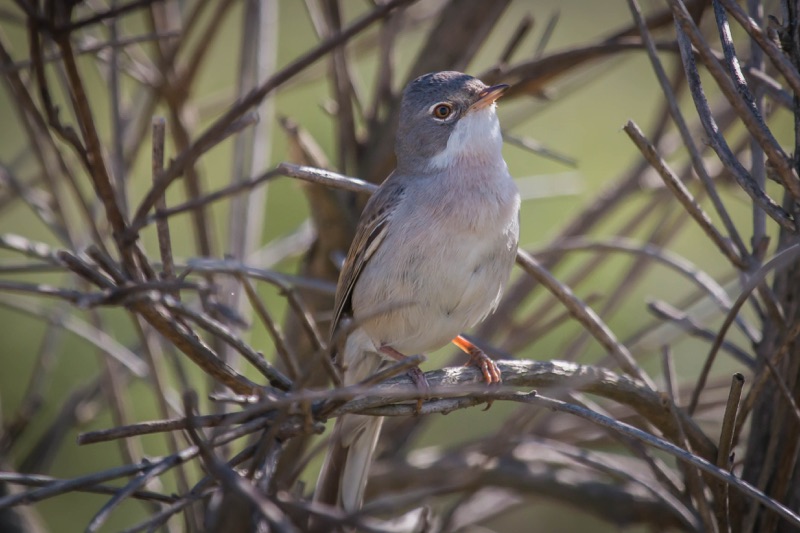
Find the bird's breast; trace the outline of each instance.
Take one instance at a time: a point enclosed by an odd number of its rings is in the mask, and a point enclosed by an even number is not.
[[[509,177],[508,193],[503,197],[478,191],[468,194],[466,190],[437,199],[431,196],[401,205],[389,222],[386,238],[365,267],[353,291],[353,309],[356,320],[364,322],[364,328],[377,345],[387,344],[404,353],[411,354],[434,350],[446,344],[453,338],[485,317],[498,303],[515,258],[518,239],[518,220],[519,198]]]

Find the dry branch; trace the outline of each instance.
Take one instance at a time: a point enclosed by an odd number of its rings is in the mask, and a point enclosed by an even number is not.
[[[44,327],[18,408],[12,401],[0,426],[0,524],[22,506],[69,493],[107,494],[86,529],[99,531],[130,497],[145,503],[130,530],[304,531],[312,515],[331,530],[395,531],[426,528],[433,533],[483,527],[510,509],[529,516],[520,503],[541,495],[575,505],[609,523],[698,531],[781,531],[799,526],[800,409],[798,200],[798,140],[786,145],[780,113],[788,109],[800,125],[800,16],[793,2],[784,1],[783,21],[772,17],[771,4],[672,0],[647,12],[629,0],[629,12],[591,38],[565,31],[569,10],[542,15],[513,0],[390,0],[352,10],[348,2],[305,2],[312,40],[277,69],[277,42],[294,7],[275,0],[200,2],[129,0],[113,2],[14,2],[0,17],[17,27],[0,37],[0,74],[12,120],[6,129],[24,141],[17,153],[0,150],[0,217],[23,213],[33,225],[15,223],[0,233],[0,306]],[[574,149],[531,137],[528,119],[549,101],[592,92],[600,70],[646,52],[663,96],[646,134],[631,120],[624,128],[640,151],[614,181],[542,236],[534,254],[519,251],[517,276],[497,311],[475,331],[475,341],[499,356],[544,357],[540,346],[565,345],[553,361],[502,359],[503,387],[485,387],[476,368],[452,366],[425,373],[433,389],[415,414],[419,391],[403,372],[425,359],[413,356],[351,387],[342,387],[326,334],[336,279],[364,199],[390,171],[400,91],[409,78],[430,70],[456,69],[480,73],[486,83],[513,83],[500,108],[506,142],[523,148],[526,166],[535,156],[582,168]],[[352,515],[311,502],[301,479],[311,479],[330,419],[351,413],[388,417],[363,512]],[[40,475],[65,453],[76,427],[80,444],[113,441],[123,465],[70,479]],[[488,415],[470,411],[480,430],[468,443],[438,436],[436,415],[501,401]],[[283,176],[298,179],[311,216],[294,229],[273,206],[285,200],[266,193]],[[225,40],[239,43],[225,58],[237,67],[235,88],[210,95],[202,85]],[[66,339],[74,337],[99,355],[79,385],[64,372]],[[331,122],[322,128],[289,102],[277,126],[270,102],[279,92],[284,103],[303,95],[305,106]],[[690,335],[712,344],[702,371],[685,374],[696,344],[680,342]],[[720,348],[741,371],[731,384],[717,374]],[[230,178],[215,176],[226,139],[233,143]],[[164,456],[141,461],[155,435],[168,445]],[[710,263],[692,244],[708,241],[724,260]],[[270,160],[273,137],[285,134],[289,150]],[[130,409],[152,404],[157,410],[133,420]],[[192,391],[201,389],[213,403],[199,405]],[[98,431],[98,417],[108,413],[113,421]],[[187,358],[208,378],[198,383]],[[194,240],[177,233],[186,219]],[[671,74],[661,63],[681,55]],[[436,446],[419,449],[422,431]],[[127,17],[145,24],[133,35]],[[743,201],[752,220],[737,219]],[[647,359],[664,354],[661,371]],[[329,101],[314,100],[325,85]],[[743,335],[729,338],[732,323]]]

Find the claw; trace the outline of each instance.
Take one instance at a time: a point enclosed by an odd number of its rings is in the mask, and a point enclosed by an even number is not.
[[[430,386],[423,372],[418,367],[414,367],[408,371],[408,374],[414,382],[421,396],[417,400],[415,411],[415,415],[419,415],[421,411],[424,400],[430,397]]]
[[[418,366],[414,366],[406,372],[415,384],[421,396],[417,399],[415,410],[415,415],[419,415],[421,411],[424,401],[430,397],[430,386],[424,374]],[[383,346],[378,349],[387,356],[399,361],[403,360],[406,356],[400,352],[389,346]]]
[[[486,383],[491,384],[498,384],[502,382],[502,375],[500,370],[496,363],[484,352],[478,347],[464,337],[460,335],[451,341],[464,352],[470,355],[470,359],[465,366],[475,366],[480,370]]]

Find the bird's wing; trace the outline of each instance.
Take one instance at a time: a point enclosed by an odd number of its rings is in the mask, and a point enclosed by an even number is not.
[[[358,278],[364,267],[383,241],[386,235],[386,231],[392,214],[404,195],[405,189],[400,180],[394,179],[391,174],[374,195],[370,198],[365,207],[360,220],[356,229],[356,233],[346,258],[338,281],[335,299],[334,312],[331,324],[331,336],[335,332],[343,315],[351,312],[351,295]]]
[[[314,501],[341,506],[348,512],[356,512],[362,503],[367,477],[383,419],[379,417],[348,414],[337,419],[329,449],[315,488]],[[405,187],[397,179],[390,176],[367,202],[357,227],[355,236],[343,265],[337,286],[333,318],[331,324],[331,339],[335,333],[343,316],[351,313],[351,299],[353,290],[363,269],[384,240],[393,214],[404,195]],[[341,355],[347,362],[344,366],[352,372],[369,376],[380,368],[381,358],[359,351],[355,353]]]

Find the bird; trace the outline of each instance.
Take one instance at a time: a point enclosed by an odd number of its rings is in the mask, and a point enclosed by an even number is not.
[[[411,355],[428,353],[453,343],[471,356],[469,364],[478,366],[486,383],[499,383],[502,375],[493,360],[461,334],[495,311],[514,265],[519,239],[520,195],[502,154],[502,136],[495,103],[509,87],[504,84],[488,86],[478,79],[457,71],[427,73],[411,81],[403,91],[395,140],[396,167],[366,203],[337,284],[331,328],[332,340],[349,320],[353,324],[335,357],[346,387],[357,384],[389,364]],[[314,500],[353,513],[362,506],[368,474],[383,418],[350,414],[338,417],[315,490]],[[409,373],[422,392],[429,390],[423,373],[415,365]]]

